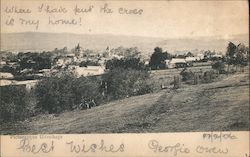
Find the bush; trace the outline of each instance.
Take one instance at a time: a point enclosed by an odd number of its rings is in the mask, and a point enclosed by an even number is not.
[[[68,110],[71,109],[74,101],[73,94],[71,91],[71,82],[72,78],[71,77],[66,75],[67,76],[61,77],[53,77],[47,78],[39,82],[36,87],[36,94],[38,102],[37,107],[37,108],[40,111],[38,112],[58,113],[64,110]]]
[[[28,116],[27,111],[28,111],[26,103],[26,97],[27,93],[24,86],[3,86],[1,87],[0,88],[0,99],[0,122],[5,122],[9,121],[22,120],[26,118]]]
[[[1,66],[0,69],[1,72],[6,72],[14,74],[16,73],[16,69],[7,65],[3,65],[3,66],[0,65]]]
[[[51,60],[52,53],[47,52],[39,53],[33,52],[30,52],[26,53],[20,53],[17,55],[18,59],[19,66],[19,70],[28,69],[32,69],[36,71],[43,69],[50,69],[52,64],[52,58]]]
[[[172,56],[167,52],[163,52],[162,49],[163,48],[157,47],[154,49],[154,53],[151,55],[149,65],[153,71],[154,70],[160,69],[164,69],[166,68],[166,64],[165,60],[168,59],[172,58]]]
[[[85,101],[93,101],[97,104],[101,102],[101,94],[99,88],[99,83],[97,79],[93,78],[88,78],[84,77],[78,78],[74,78],[73,76],[65,74],[59,77],[57,76],[48,78],[41,81],[40,81],[36,87],[36,94],[38,102],[37,107],[38,112],[59,113],[66,110],[72,110],[84,100]]]
[[[217,70],[220,74],[225,73],[225,64],[223,62],[219,61],[217,62],[215,62],[212,66],[213,69]]]
[[[184,69],[180,74],[182,77],[182,81],[184,81],[189,84],[198,84],[199,82],[202,83],[209,83],[214,81],[218,76],[218,72],[217,72],[214,70],[208,70],[203,73],[201,72],[193,72],[190,70]]]
[[[84,101],[91,102],[92,100],[98,105],[101,103],[103,98],[101,92],[100,85],[100,81],[95,77],[81,77],[79,78],[74,80],[72,84],[72,91],[74,95],[75,101],[74,99],[74,104],[77,105],[83,102]]]
[[[106,69],[112,70],[117,68],[128,69],[145,70],[146,68],[145,64],[139,59],[141,58],[125,58],[119,59],[115,58],[111,60],[108,60],[106,64]]]
[[[204,72],[203,80],[201,81],[204,83],[209,83],[213,82],[216,78],[217,76],[218,78],[218,71],[217,73],[213,70],[208,71]]]
[[[194,75],[195,76],[193,72],[191,70],[189,71],[188,72],[185,68],[180,74],[182,77],[182,81],[186,81],[194,79]]]
[[[107,86],[107,91],[106,91],[109,98],[114,99],[118,99],[123,98],[129,96],[140,95],[152,92],[153,86],[149,83],[148,82],[149,74],[148,72],[144,70],[127,69],[119,68],[115,68],[117,69],[110,70],[107,74],[103,76],[103,80],[106,82]]]

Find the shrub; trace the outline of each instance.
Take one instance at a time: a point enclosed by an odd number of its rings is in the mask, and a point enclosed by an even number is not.
[[[16,73],[16,69],[10,66],[6,65],[1,66],[0,64],[1,67],[0,68],[1,73],[2,72],[6,72],[14,74]]]
[[[213,69],[217,70],[220,74],[225,73],[225,64],[223,62],[219,61],[217,62],[215,62],[212,66]]]
[[[52,58],[51,60],[52,53],[47,52],[39,53],[33,52],[29,52],[27,53],[19,53],[17,56],[19,60],[18,61],[19,65],[19,70],[28,69],[32,69],[36,71],[43,69],[50,69],[52,64]]]
[[[145,94],[151,92],[153,88],[151,84],[149,83],[148,82],[149,74],[148,72],[144,70],[127,69],[119,68],[115,68],[117,69],[110,70],[107,74],[103,76],[103,80],[107,83],[107,92],[108,96],[112,99],[118,99],[123,98],[129,96],[140,95]]]
[[[160,69],[164,69],[166,68],[166,64],[165,60],[168,59],[172,58],[172,56],[167,52],[163,52],[162,49],[163,48],[157,47],[154,49],[154,53],[151,55],[149,65],[153,71],[154,70]]]
[[[37,104],[37,108],[39,112],[58,113],[63,111],[64,110],[71,110],[74,102],[74,96],[71,90],[71,83],[73,78],[68,75],[66,75],[62,77],[53,77],[47,78],[41,81],[37,84],[35,93],[36,93],[37,98],[38,102]]]
[[[204,74],[202,82],[204,83],[208,83],[213,82],[216,78],[217,76],[218,78],[218,71],[217,73],[213,70],[208,71],[204,72]]]
[[[81,77],[77,79],[75,79],[73,80],[72,87],[72,91],[74,95],[75,101],[74,99],[74,104],[77,105],[83,102],[84,101],[91,102],[92,100],[98,105],[102,102],[102,98],[100,86],[100,81],[95,77]]]
[[[1,87],[0,88],[0,122],[5,122],[10,121],[21,120],[25,119],[28,115],[27,113],[26,98],[27,93],[24,86],[3,86]]]
[[[59,113],[66,110],[72,110],[84,100],[85,101],[95,101],[96,105],[100,103],[102,98],[101,93],[99,87],[101,86],[96,78],[86,78],[88,77],[74,78],[73,76],[65,74],[66,75],[61,75],[60,77],[56,76],[45,79],[38,83],[36,87],[36,94],[38,102],[37,105],[37,109],[39,112],[58,113]]]
[[[118,68],[128,69],[145,70],[146,68],[145,64],[139,59],[141,58],[132,58],[126,57],[128,58],[123,58],[119,59],[115,58],[111,60],[108,60],[106,64],[106,69],[112,70]]]
[[[187,71],[185,68],[180,74],[182,77],[182,81],[186,81],[194,79],[194,73],[190,70],[191,71]]]

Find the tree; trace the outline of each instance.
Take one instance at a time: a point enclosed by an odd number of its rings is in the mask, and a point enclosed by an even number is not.
[[[23,120],[28,115],[27,110],[27,106],[26,97],[27,93],[24,87],[22,86],[1,86],[0,89],[1,93],[0,104],[0,124],[3,120],[3,122],[18,120]]]
[[[72,110],[83,101],[90,101],[88,102],[94,101],[96,105],[100,103],[102,99],[100,87],[100,81],[99,81],[94,77],[90,78],[84,77],[76,78],[72,75],[68,73],[64,73],[64,75],[56,76],[49,77],[40,81],[36,87],[35,91],[38,102],[36,107],[38,112],[59,113],[66,110]]]
[[[229,67],[230,65],[234,65],[235,64],[236,52],[236,48],[237,48],[235,44],[231,42],[230,41],[227,47],[226,55],[228,67],[228,70],[227,70],[229,73]]]
[[[127,58],[128,57],[119,59],[115,58],[111,60],[108,60],[106,64],[106,69],[113,70],[111,69],[119,68],[128,69],[145,70],[146,68],[144,62],[141,61],[140,58],[131,58],[129,57]]]
[[[237,48],[235,44],[231,42],[230,41],[227,47],[226,57],[227,55],[230,59],[231,58],[235,57],[236,52],[236,48]]]
[[[52,60],[51,58],[52,54],[47,52],[39,53],[29,52],[27,53],[20,53],[18,54],[19,62],[19,66],[20,64],[19,70],[28,69],[37,70],[46,69],[50,69],[52,64]]]
[[[67,53],[68,52],[68,48],[65,46],[64,48],[63,46],[62,53]]]
[[[151,68],[152,69],[164,69],[166,66],[165,60],[170,58],[170,55],[166,52],[162,52],[162,48],[158,47],[157,46],[154,50],[154,52],[151,56],[150,60],[149,65]]]
[[[71,110],[74,104],[74,96],[71,89],[72,87],[72,76],[66,75],[59,77],[51,77],[44,79],[37,84],[35,93],[38,101],[37,106],[37,110],[40,112],[57,113],[61,112],[65,110]]]
[[[225,71],[225,66],[224,62],[220,61],[215,62],[212,66],[212,68],[216,70],[220,73],[224,73]]]
[[[101,92],[100,84],[101,82],[97,78],[93,76],[94,77],[82,77],[75,79],[72,80],[72,92],[74,96],[74,104],[78,105],[78,104],[82,103],[83,100],[87,102],[89,102],[94,101],[96,105],[100,104],[102,102],[103,98],[101,94],[102,90]]]
[[[249,56],[249,51],[248,47],[247,47],[243,44],[240,43],[240,44],[236,46],[234,43],[230,42],[229,43],[227,48],[226,57],[228,65],[228,72],[229,70],[229,66],[232,65],[236,66],[236,70],[237,72],[237,67],[242,67],[247,65],[248,64]]]
[[[124,98],[128,96],[140,95],[148,93],[152,91],[152,87],[150,83],[148,82],[149,78],[149,74],[148,72],[144,70],[128,69],[118,68],[111,69],[107,74],[103,75],[102,79],[105,83],[103,85],[107,86],[102,88],[106,88],[106,93],[108,97],[108,101],[110,98],[111,100],[116,99]]]
[[[236,54],[235,61],[236,67],[241,66],[239,67],[243,67],[247,65],[248,63],[248,59],[249,59],[248,57],[249,51],[247,47],[243,44],[239,44],[238,46],[237,44],[236,50]]]
[[[212,57],[213,54],[214,56],[215,52],[210,52],[212,51],[208,50],[204,52],[204,60],[207,61],[211,59]]]

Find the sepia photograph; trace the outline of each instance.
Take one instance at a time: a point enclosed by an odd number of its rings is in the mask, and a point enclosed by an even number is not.
[[[66,0],[62,1],[52,0],[43,1],[39,0],[1,0],[1,41],[0,64],[0,135],[71,134],[158,133],[245,131],[249,132],[249,5],[248,0],[234,1],[107,1],[82,1]]]

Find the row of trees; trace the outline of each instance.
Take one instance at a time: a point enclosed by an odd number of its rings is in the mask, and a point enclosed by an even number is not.
[[[243,44],[239,43],[241,44],[236,45],[232,42],[229,42],[225,56],[220,60],[213,63],[212,68],[218,70],[220,74],[221,73],[228,73],[230,72],[230,68],[231,66],[236,67],[236,72],[238,68],[243,68],[243,67],[248,65],[249,61],[249,48]],[[227,63],[227,71],[225,68]]]
[[[26,93],[25,87],[12,86],[8,86],[1,88],[0,119],[4,121],[20,120],[30,115],[36,115],[42,113],[59,113],[68,110],[75,110],[80,104],[94,102],[95,105],[99,105],[109,101],[152,92],[153,86],[150,82],[149,77],[149,73],[142,61],[138,58],[126,58],[118,60],[116,59],[111,60],[108,65],[109,69],[107,73],[99,77],[94,76],[90,77],[83,77],[77,78],[67,70],[59,75],[53,75],[47,78],[43,78],[32,91]],[[30,93],[37,100],[31,102],[29,98],[31,97]]]
[[[68,73],[64,75],[56,76],[44,79],[40,82],[38,84],[36,88],[36,94],[38,99],[37,109],[41,112],[46,111],[50,113],[57,113],[66,110],[72,110],[76,108],[76,106],[84,102],[92,102],[94,101],[96,105],[98,105],[104,102],[124,98],[130,96],[139,95],[151,92],[153,87],[149,82],[149,74],[144,65],[139,58],[125,58],[121,59],[113,59],[108,62],[106,66],[110,69],[108,72],[99,78],[94,76],[90,77],[84,77],[76,78]]]

